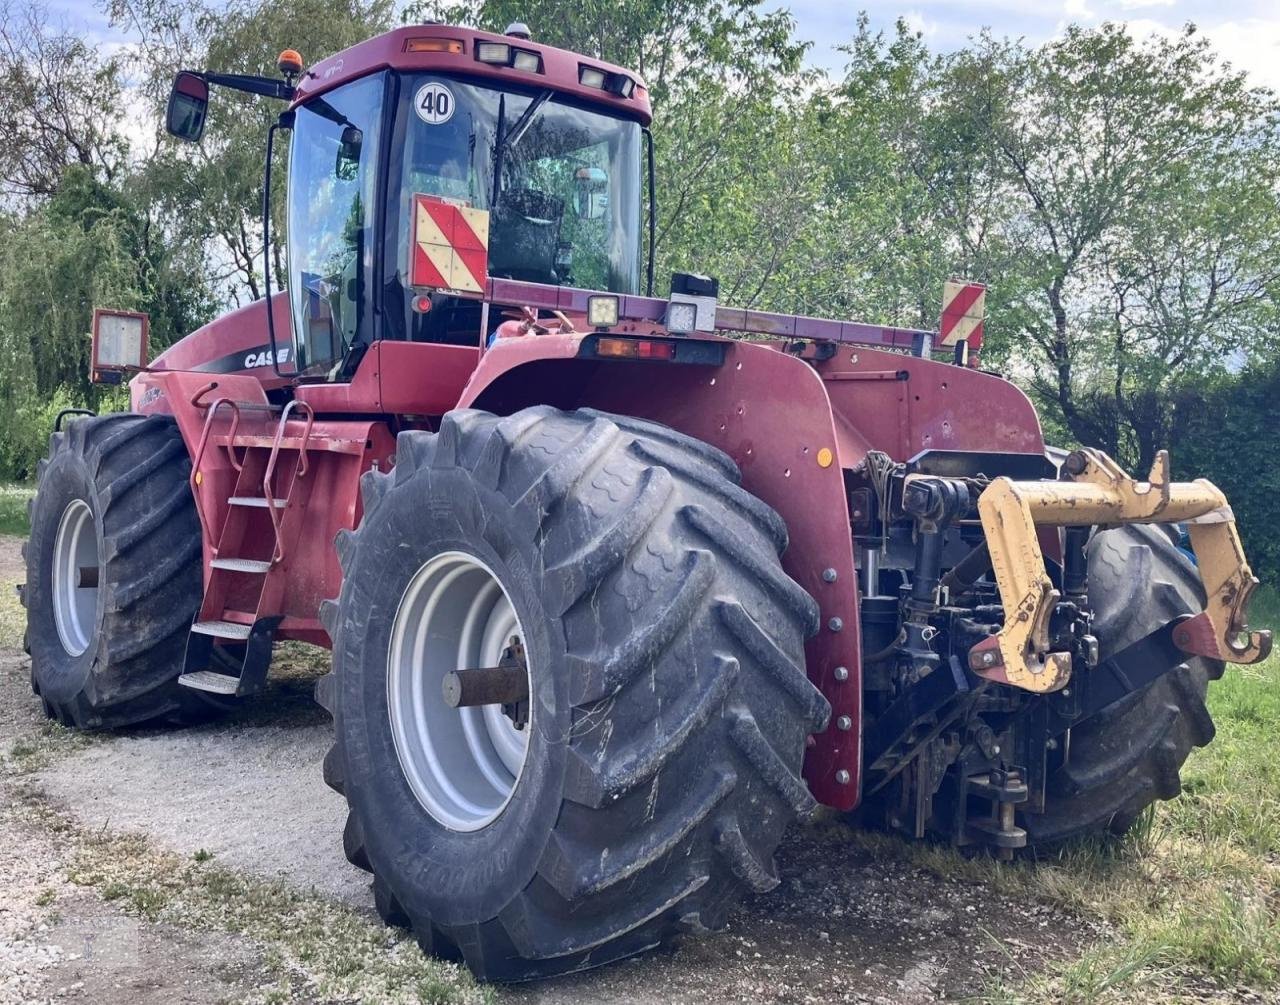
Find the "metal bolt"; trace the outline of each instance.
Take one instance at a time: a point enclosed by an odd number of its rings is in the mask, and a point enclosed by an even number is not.
[[[992,756],[998,755],[1001,751],[1001,747],[997,744],[992,746]]]
[[[834,617],[829,620],[828,627],[833,632],[840,632],[843,627],[843,622],[841,618],[837,617]]]
[[[1063,697],[1070,697],[1071,693],[1070,689],[1063,689],[1062,693]]]
[[[847,681],[849,677],[849,672],[847,667],[843,666],[839,666],[834,669],[834,677],[836,681],[841,682]]]
[[[1050,750],[1054,750],[1058,748],[1058,743],[1056,739],[1050,738],[1046,743],[1046,749]]]
[[[823,571],[822,576],[823,580],[828,583],[835,583],[838,577],[837,571],[833,568],[828,568]]]
[[[838,784],[845,785],[849,783],[851,777],[848,771],[844,769],[840,769],[836,773],[835,777]]]
[[[990,666],[994,665],[996,658],[993,652],[988,651],[982,653],[980,659],[983,666]]]
[[[842,731],[848,731],[852,725],[852,721],[850,717],[846,715],[840,715],[836,722],[837,728]]]

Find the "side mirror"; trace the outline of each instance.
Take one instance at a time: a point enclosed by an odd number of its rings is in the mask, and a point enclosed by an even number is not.
[[[91,356],[91,383],[120,384],[126,371],[145,369],[148,355],[149,319],[148,314],[95,308],[93,314]]]
[[[173,83],[166,111],[166,130],[172,135],[184,141],[197,142],[202,136],[208,108],[209,88],[207,81],[201,75],[183,70],[177,74]]]
[[[581,167],[574,174],[574,200],[575,212],[580,219],[589,220],[599,219],[605,215],[609,204],[609,175],[600,167]]]
[[[343,129],[335,163],[335,174],[338,179],[344,181],[353,181],[358,177],[363,138],[363,131],[352,125],[348,125]]]

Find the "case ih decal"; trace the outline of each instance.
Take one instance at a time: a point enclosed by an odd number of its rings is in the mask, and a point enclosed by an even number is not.
[[[414,225],[410,284],[415,287],[446,289],[461,293],[482,294],[487,277],[487,261],[489,230],[489,214],[485,211],[457,205],[426,195],[414,194]]]

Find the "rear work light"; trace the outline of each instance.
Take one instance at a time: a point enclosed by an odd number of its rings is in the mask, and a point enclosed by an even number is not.
[[[583,86],[603,90],[623,98],[630,98],[637,87],[634,80],[624,74],[616,73],[609,73],[596,67],[580,64],[579,71],[579,81]]]
[[[513,65],[515,69],[527,72],[541,72],[541,57],[536,53],[524,50],[514,49]]]
[[[477,42],[475,48],[475,60],[491,65],[508,66],[526,72],[542,72],[542,62],[539,53],[514,47],[506,43],[490,42]]]
[[[588,322],[590,326],[596,328],[611,327],[617,324],[619,319],[619,301],[616,296],[602,295],[588,297]]]
[[[599,89],[604,89],[606,80],[606,75],[604,71],[596,68],[585,66],[580,66],[580,83],[584,86]]]
[[[405,52],[439,52],[455,54],[461,54],[463,50],[462,40],[442,38],[412,38],[405,41]]]
[[[605,357],[656,360],[673,360],[676,354],[676,346],[674,342],[617,338],[599,338],[595,344],[596,355]]]
[[[511,62],[511,46],[505,43],[487,42],[478,42],[475,47],[475,57],[478,61],[490,64],[507,65]]]

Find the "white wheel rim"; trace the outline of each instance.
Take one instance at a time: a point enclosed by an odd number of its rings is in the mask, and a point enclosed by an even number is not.
[[[81,569],[99,570],[100,562],[97,535],[92,511],[85,501],[77,499],[69,504],[62,515],[55,540],[52,571],[52,589],[54,600],[54,618],[60,641],[69,655],[80,656],[87,650],[93,637],[98,603],[98,586],[79,586]]]
[[[422,566],[408,584],[396,612],[388,652],[388,709],[396,750],[405,778],[418,801],[436,821],[454,831],[477,831],[499,817],[516,788],[527,758],[528,738],[533,727],[532,704],[525,729],[517,729],[499,704],[455,709],[443,702],[442,681],[447,672],[498,665],[513,636],[526,640],[508,595],[490,568],[471,555],[454,551],[438,555]]]

